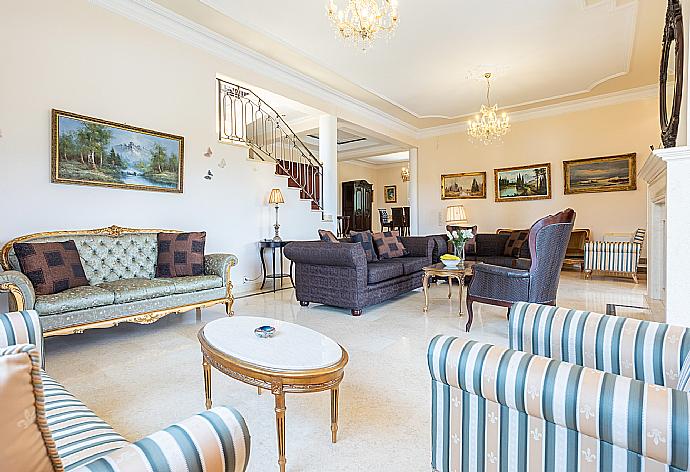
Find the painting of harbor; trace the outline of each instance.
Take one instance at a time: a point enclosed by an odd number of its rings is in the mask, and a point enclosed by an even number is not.
[[[564,161],[564,194],[588,193],[636,190],[636,153],[629,154],[603,157]]]
[[[441,175],[441,200],[457,199],[486,198],[486,172],[475,172],[471,173],[447,174]]]
[[[551,174],[550,164],[544,164],[498,169],[494,169],[495,179],[495,201],[500,202],[527,200],[547,199],[551,198]]]
[[[183,167],[184,137],[176,136],[57,110],[53,110],[53,130],[51,178],[53,182],[181,193],[183,189]]]

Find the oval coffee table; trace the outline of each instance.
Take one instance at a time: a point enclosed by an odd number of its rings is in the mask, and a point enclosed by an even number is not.
[[[328,337],[308,328],[295,324],[268,318],[236,316],[212,321],[200,330],[198,336],[201,345],[205,386],[206,408],[210,409],[212,405],[211,392],[211,366],[233,378],[257,387],[269,390],[274,394],[278,447],[278,462],[281,472],[285,471],[286,460],[285,447],[285,394],[317,392],[331,390],[331,420],[332,442],[336,442],[338,424],[338,391],[348,359],[347,351]],[[254,332],[255,328],[268,324],[277,328],[274,337],[262,339],[257,337]]]

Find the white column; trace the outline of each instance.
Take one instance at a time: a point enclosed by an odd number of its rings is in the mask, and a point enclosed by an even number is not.
[[[338,191],[337,156],[337,117],[332,115],[322,115],[319,120],[319,158],[323,165],[324,178],[323,187],[323,196],[324,220],[330,222],[326,225],[335,232],[337,229]]]
[[[413,148],[409,150],[409,167],[410,177],[408,191],[408,197],[410,209],[410,235],[419,235],[418,218],[418,148]]]

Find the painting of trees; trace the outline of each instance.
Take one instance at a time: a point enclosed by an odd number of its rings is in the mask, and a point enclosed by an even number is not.
[[[182,192],[183,148],[183,138],[147,130],[140,129],[61,111],[53,110],[52,181],[60,183],[68,183],[178,192]]]

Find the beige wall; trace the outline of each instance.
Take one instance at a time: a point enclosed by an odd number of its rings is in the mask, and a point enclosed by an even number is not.
[[[340,215],[342,212],[342,200],[341,196],[342,182],[353,180],[366,180],[373,185],[372,220],[372,230],[379,230],[380,226],[378,212],[378,208],[385,208],[389,210],[389,215],[391,207],[404,206],[408,206],[408,182],[402,182],[401,171],[402,167],[407,166],[407,163],[401,163],[394,165],[377,166],[371,165],[364,165],[348,161],[338,163],[338,178],[339,182],[338,197],[339,200],[338,209]],[[384,194],[384,187],[390,185],[397,185],[397,203],[385,203]]]
[[[570,207],[577,212],[575,227],[591,228],[596,239],[606,232],[632,232],[638,227],[646,227],[646,184],[639,178],[637,191],[565,195],[563,191],[563,160],[637,152],[637,169],[642,166],[650,151],[649,145],[658,146],[659,134],[657,100],[650,99],[515,123],[503,143],[486,146],[470,144],[465,132],[424,140],[419,147],[419,204],[420,234],[438,233],[444,230],[445,208],[452,204],[464,204],[470,223],[478,225],[480,232],[494,232],[498,227],[519,228],[528,227],[542,216]],[[543,163],[551,162],[552,199],[544,200],[498,203],[494,201],[493,168]],[[487,171],[487,199],[442,200],[440,198],[440,174]]]
[[[112,225],[208,231],[207,250],[236,253],[240,265],[233,269],[232,279],[238,292],[255,287],[245,277],[252,279],[259,275],[258,240],[272,236],[274,212],[266,203],[271,187],[282,187],[286,202],[280,210],[281,233],[285,239],[314,239],[321,224],[320,213],[311,211],[308,202],[300,201],[298,190],[287,188],[285,178],[275,176],[273,165],[248,162],[246,148],[219,144],[216,131],[215,78],[218,73],[230,76],[247,73],[216,57],[112,13],[87,1],[66,0],[58,2],[32,1],[4,2],[5,12],[0,15],[0,43],[4,45],[0,78],[0,175],[2,179],[3,223],[0,227],[0,245],[16,236],[38,231],[102,227]],[[53,108],[185,136],[185,186],[183,195],[55,184],[50,182],[50,113]],[[211,161],[202,155],[209,146],[215,151]],[[210,181],[202,178],[210,168],[216,176]],[[223,157],[228,165],[222,169],[217,164]]]

